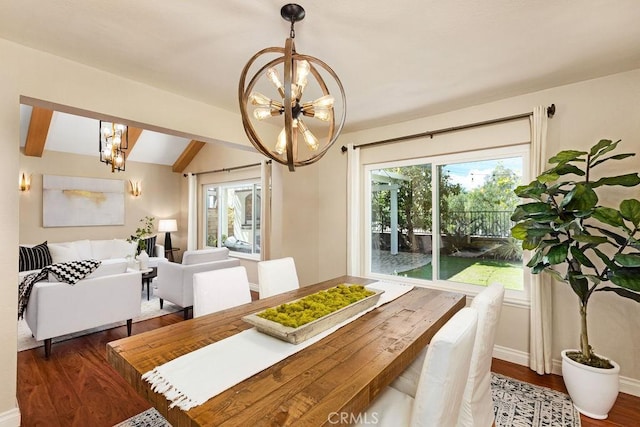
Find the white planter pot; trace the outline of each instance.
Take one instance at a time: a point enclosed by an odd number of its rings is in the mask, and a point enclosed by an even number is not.
[[[138,262],[139,261],[141,270],[146,270],[148,267],[149,260],[149,256],[144,249],[143,249],[137,257]]]
[[[562,373],[565,385],[576,409],[581,413],[588,417],[596,419],[607,419],[609,411],[615,402],[619,391],[619,374],[620,368],[618,364],[612,360],[610,361],[614,368],[610,369],[595,368],[577,363],[566,356],[567,352],[579,351],[569,349],[562,351]]]

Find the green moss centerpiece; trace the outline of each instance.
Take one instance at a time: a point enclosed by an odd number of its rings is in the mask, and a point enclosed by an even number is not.
[[[296,344],[310,338],[363,311],[375,305],[383,291],[374,291],[366,289],[363,285],[341,284],[335,287],[315,293],[294,301],[276,306],[244,317],[243,320],[253,325],[262,332],[292,343]]]

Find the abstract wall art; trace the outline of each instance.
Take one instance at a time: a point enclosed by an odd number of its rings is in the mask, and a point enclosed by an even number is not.
[[[124,225],[125,217],[125,189],[123,180],[101,179],[95,178],[43,175],[43,227],[103,226],[114,225]]]

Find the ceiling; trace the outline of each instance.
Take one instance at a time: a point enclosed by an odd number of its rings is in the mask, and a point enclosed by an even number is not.
[[[296,24],[296,51],[320,58],[334,69],[345,87],[348,111],[345,132],[412,119],[609,74],[640,68],[640,0],[482,0],[407,0],[400,2],[373,0],[298,1],[306,10],[306,19]],[[268,46],[283,46],[290,27],[280,16],[281,0],[177,1],[137,0],[133,2],[88,0],[0,0],[0,37],[238,113],[237,86],[242,67],[254,53]],[[134,160],[144,145],[134,147],[130,159]],[[172,164],[170,157],[156,161]]]

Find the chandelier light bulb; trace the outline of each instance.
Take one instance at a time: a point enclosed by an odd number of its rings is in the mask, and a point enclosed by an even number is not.
[[[117,147],[119,147],[121,143],[121,136],[120,132],[116,132],[116,133],[113,137],[113,144]]]
[[[281,96],[284,97],[284,89],[283,85],[278,76],[277,72],[275,68],[272,67],[267,70],[266,74],[268,78],[273,84],[277,89]]]
[[[316,109],[318,110],[314,110],[314,112],[313,117],[319,120],[327,122],[331,120],[332,116],[331,110],[325,109]]]
[[[279,134],[277,138],[276,144],[274,148],[274,150],[277,154],[281,155],[285,152],[286,146],[286,130],[284,127]]]
[[[102,133],[105,139],[106,139],[112,136],[112,131],[111,126],[104,126],[102,129]]]
[[[315,109],[324,108],[333,108],[334,104],[334,97],[330,95],[325,95],[315,100],[311,103],[312,105]]]
[[[107,144],[104,148],[103,151],[103,155],[108,161],[111,157],[112,152],[112,148],[111,144]]]
[[[271,99],[259,92],[252,92],[249,97],[249,101],[250,101],[252,105],[265,106],[270,106],[271,102],[272,102]]]
[[[116,124],[115,127],[117,129],[115,130],[120,132],[120,134],[123,134],[126,130],[127,129],[126,125],[120,124]]]
[[[280,111],[278,110],[267,107],[259,107],[254,110],[254,117],[259,120],[263,120],[273,116],[276,116],[280,114]]]
[[[121,153],[118,153],[116,156],[115,161],[116,167],[121,167],[123,163],[123,157]]]
[[[298,121],[298,127],[300,131],[301,131],[305,141],[311,150],[316,151],[319,146],[319,141],[300,119]]]

